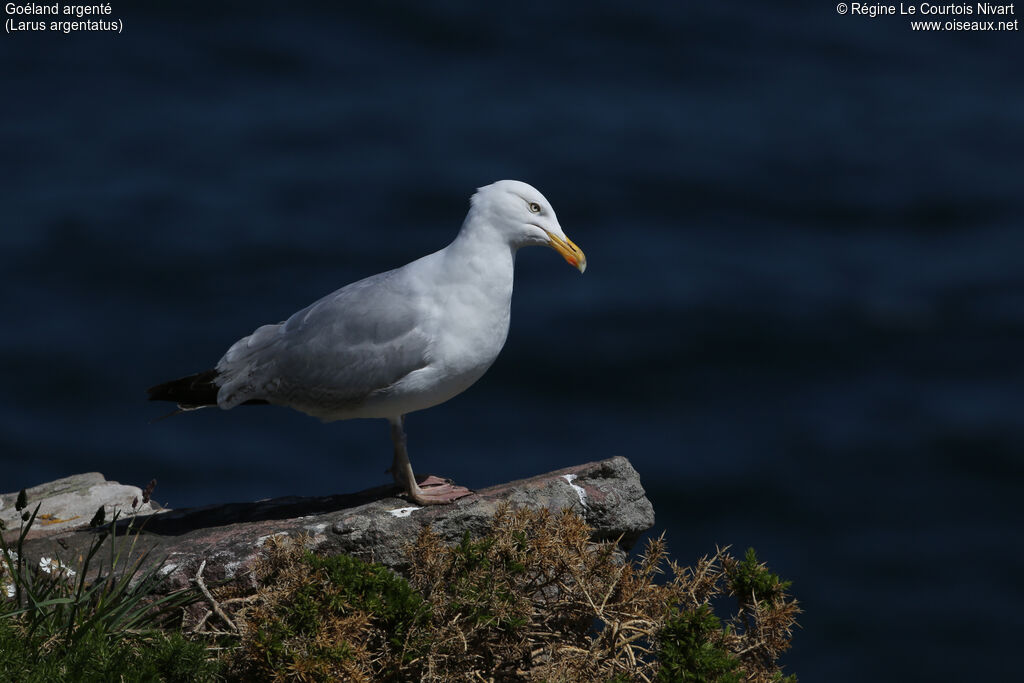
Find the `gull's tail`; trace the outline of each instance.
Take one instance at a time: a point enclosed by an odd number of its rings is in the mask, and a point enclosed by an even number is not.
[[[218,374],[216,370],[212,369],[156,385],[148,389],[148,399],[152,401],[171,401],[178,404],[178,409],[163,417],[169,417],[182,412],[217,405],[217,398],[219,387],[215,380]],[[243,403],[248,405],[267,404],[267,400],[253,399]]]

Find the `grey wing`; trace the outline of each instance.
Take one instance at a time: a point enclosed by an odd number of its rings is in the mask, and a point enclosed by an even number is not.
[[[428,364],[429,338],[423,330],[424,308],[421,301],[403,286],[399,271],[389,271],[346,286],[296,313],[283,323],[264,326],[234,344],[217,365],[219,389],[218,402],[221,407],[230,408],[252,398],[261,398],[273,403],[289,405],[312,414],[328,414],[342,409],[355,407],[373,393],[383,391],[408,374]]]

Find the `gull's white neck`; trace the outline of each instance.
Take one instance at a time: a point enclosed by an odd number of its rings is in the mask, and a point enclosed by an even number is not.
[[[514,266],[514,259],[517,246],[511,244],[498,228],[494,226],[486,212],[480,211],[475,205],[470,210],[456,238],[445,250],[445,266],[452,276],[463,275],[482,287],[489,288],[496,288],[510,298],[511,294]]]
[[[455,240],[435,256],[441,257],[433,263],[434,281],[431,287],[436,305],[434,323],[444,334],[437,334],[438,344],[431,350],[436,365],[452,378],[451,388],[463,389],[477,379],[494,361],[505,342],[509,326],[515,250],[495,227],[471,210]]]

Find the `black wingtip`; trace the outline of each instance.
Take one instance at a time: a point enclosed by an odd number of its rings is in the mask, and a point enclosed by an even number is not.
[[[216,404],[218,388],[215,382],[218,373],[212,369],[149,387],[147,391],[149,401],[171,401],[184,406],[197,407]]]

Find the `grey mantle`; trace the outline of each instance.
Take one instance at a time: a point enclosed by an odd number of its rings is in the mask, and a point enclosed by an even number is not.
[[[98,506],[104,503],[108,523],[116,509],[122,517],[121,528],[141,529],[136,552],[151,550],[151,557],[163,562],[169,588],[186,586],[205,560],[204,577],[214,581],[242,576],[260,553],[266,538],[277,535],[308,535],[311,547],[324,554],[348,553],[401,571],[407,564],[403,549],[429,524],[447,542],[459,542],[467,531],[474,537],[486,532],[500,504],[557,511],[568,507],[582,515],[594,530],[594,540],[616,540],[625,551],[654,523],[654,514],[635,470],[627,459],[617,456],[483,489],[450,505],[416,507],[395,496],[395,488],[388,486],[351,494],[322,497],[286,497],[255,502],[224,504],[177,510],[163,510],[151,503],[141,504],[142,492],[137,488],[109,482],[97,473],[78,475],[28,489],[29,510],[41,503],[38,520],[24,548],[28,557],[56,556],[73,567],[100,532],[87,526]],[[0,495],[0,519],[6,523],[5,540],[14,541],[19,523],[14,509],[17,492]]]

